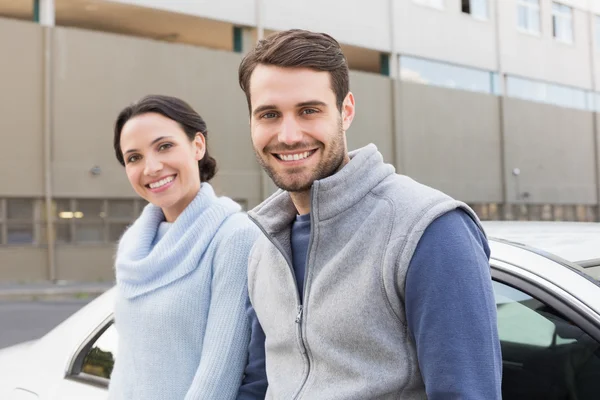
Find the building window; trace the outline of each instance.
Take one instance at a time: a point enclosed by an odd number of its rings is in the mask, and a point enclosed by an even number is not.
[[[525,32],[536,34],[540,34],[540,7],[539,0],[517,0],[517,15],[518,25],[519,29]]]
[[[571,7],[557,3],[553,3],[552,13],[553,29],[553,36],[559,41],[566,43],[573,43],[573,11]]]
[[[59,199],[54,202],[55,214],[55,241],[60,244],[106,244],[118,241],[126,229],[140,215],[143,208],[147,203],[143,200],[121,199],[110,200],[94,199]]]
[[[463,13],[469,14],[476,18],[481,19],[488,19],[488,0],[462,0],[461,8]]]
[[[507,92],[508,96],[538,102],[545,103],[568,108],[583,110],[594,110],[593,99],[586,90],[562,85],[548,83],[512,76],[507,77]]]
[[[494,93],[494,77],[492,72],[445,63],[407,56],[401,56],[400,61],[401,68],[400,75],[402,80],[410,82],[432,85],[477,92],[487,93],[489,94]]]
[[[440,9],[444,9],[444,0],[413,0],[414,3],[427,6],[434,8]]]
[[[6,199],[5,204],[5,236],[5,244],[34,244],[34,201],[31,199]]]

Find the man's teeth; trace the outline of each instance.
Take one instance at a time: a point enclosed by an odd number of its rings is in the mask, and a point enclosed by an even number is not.
[[[294,154],[290,154],[284,155],[286,154],[281,154],[280,153],[279,158],[284,161],[294,161],[304,159],[311,155],[313,153],[310,151],[306,151],[308,152]]]
[[[165,178],[157,182],[151,183],[150,182],[149,187],[153,189],[161,187],[173,181],[174,179],[173,175],[169,177]]]

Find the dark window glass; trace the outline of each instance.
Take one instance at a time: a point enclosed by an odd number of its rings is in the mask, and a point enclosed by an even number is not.
[[[125,218],[132,219],[134,216],[134,202],[131,200],[110,200],[108,204],[109,204],[109,210],[108,214],[110,218]]]
[[[112,323],[98,338],[91,347],[84,358],[81,370],[82,373],[109,380],[113,369],[117,350],[117,331]]]
[[[130,224],[124,223],[114,223],[114,222],[110,224],[109,229],[109,241],[113,242],[117,242]]]
[[[567,399],[590,400],[599,398],[600,388],[600,357],[599,344],[571,321],[552,308],[523,292],[498,282],[493,282],[498,314],[498,330],[501,343],[503,360],[503,380],[502,384],[503,398],[514,400],[537,399],[552,400]]]
[[[32,244],[34,235],[33,230],[33,223],[26,224],[16,223],[9,223],[7,227],[7,244]]]
[[[75,232],[75,241],[78,243],[100,243],[104,242],[104,225],[96,223],[82,223],[76,225]]]
[[[33,200],[29,199],[7,199],[7,220],[33,220]]]

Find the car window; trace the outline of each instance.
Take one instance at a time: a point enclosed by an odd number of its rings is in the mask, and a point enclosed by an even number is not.
[[[598,399],[600,391],[600,345],[571,321],[551,307],[522,291],[499,282],[493,282],[498,318],[498,331],[501,344],[503,360],[503,377],[502,390],[504,399],[576,399],[581,400]]]
[[[117,347],[118,342],[116,329],[113,323],[111,323],[106,330],[104,330],[91,346],[83,358],[83,362],[81,368],[81,372],[88,375],[109,380],[111,375],[118,350]]]

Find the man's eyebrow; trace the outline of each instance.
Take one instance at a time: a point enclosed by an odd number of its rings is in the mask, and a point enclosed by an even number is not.
[[[263,105],[258,107],[251,113],[255,116],[260,113],[267,110],[273,110],[278,108],[274,105]]]
[[[168,138],[172,138],[172,136],[160,136],[152,141],[150,145],[153,145],[158,142],[164,139]],[[134,153],[132,152],[137,152],[140,150],[136,149],[129,149],[123,154]]]
[[[299,103],[296,104],[296,108],[307,107],[314,106],[327,107],[327,104],[325,102],[318,100],[311,100]],[[260,113],[269,110],[274,110],[278,108],[274,105],[263,105],[258,107],[254,110],[252,114],[255,116]]]
[[[325,102],[317,100],[309,100],[311,101],[302,102],[297,104],[296,107],[300,107],[315,106],[327,107],[327,105]]]

